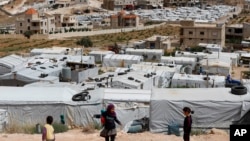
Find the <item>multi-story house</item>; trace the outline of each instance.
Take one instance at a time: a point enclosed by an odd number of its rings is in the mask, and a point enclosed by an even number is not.
[[[57,13],[52,15],[56,16],[55,17],[55,23],[56,27],[72,27],[74,28],[78,26],[78,23],[75,16],[73,15],[66,15]]]
[[[183,46],[196,46],[200,43],[218,44],[219,45],[223,47],[225,46],[225,24],[197,24],[193,21],[181,21],[180,24],[181,24],[180,41],[180,45]]]
[[[42,34],[46,34],[52,32],[54,32],[55,28],[55,20],[54,16],[46,14],[39,14],[35,9],[31,8],[25,12],[25,13],[24,17],[20,18],[19,17],[16,21],[16,33],[18,34],[22,34],[27,31],[32,31],[33,33]]]
[[[18,34],[22,34],[26,31],[32,31],[33,33],[40,34],[45,34],[52,33],[57,31],[61,31],[61,28],[67,27],[72,28],[77,28],[78,26],[78,21],[77,21],[75,16],[74,15],[70,15],[58,14],[57,13],[52,15],[46,14],[45,13],[39,14],[35,9],[31,8],[29,9],[28,9],[23,17],[16,20],[16,33]]]
[[[110,18],[111,19],[110,22],[111,28],[115,28],[136,27],[139,25],[139,17],[137,15],[130,13],[131,14],[126,14],[125,11],[120,11],[122,12],[117,12],[119,13],[115,15],[111,15]]]
[[[205,0],[164,0],[164,6],[167,6],[165,7],[170,6],[193,6],[199,4],[204,3],[207,1]]]
[[[137,6],[143,9],[146,9],[159,8],[163,7],[163,0],[136,0],[138,1],[138,5]]]
[[[162,7],[163,5],[163,0],[104,0],[103,3],[102,7],[105,9],[118,11],[126,9],[129,10],[135,9],[133,8],[137,7],[145,9],[148,9],[156,7]]]

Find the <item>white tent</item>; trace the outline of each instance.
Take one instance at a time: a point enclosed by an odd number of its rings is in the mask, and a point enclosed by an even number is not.
[[[100,114],[101,109],[109,103],[114,103],[116,106],[117,115],[120,120],[124,125],[128,122],[132,120],[138,119],[149,116],[149,106],[151,91],[147,90],[109,89],[96,89],[89,92],[91,99],[87,101],[72,101],[72,96],[80,92],[79,88],[68,85],[72,88],[64,87],[58,85],[48,86],[33,86],[31,85],[27,87],[0,87],[1,94],[0,95],[0,109],[7,110],[8,114],[9,122],[22,125],[34,125],[38,123],[44,123],[47,116],[50,115],[54,117],[55,122],[60,122],[60,115],[64,115],[67,126],[68,125],[86,126],[94,122],[93,115]]]
[[[24,65],[25,64],[27,60],[19,56],[15,55],[11,55],[1,58],[0,59],[0,75],[1,75],[5,74],[10,73],[18,69]]]
[[[231,73],[231,66],[229,61],[228,63],[220,61],[216,59],[210,59],[208,60],[204,60],[200,61],[201,67],[202,65],[203,70],[207,70],[208,73],[219,74],[225,76],[226,76]]]
[[[103,100],[105,105],[107,105],[109,103],[114,103],[116,106],[116,112],[119,119],[124,125],[129,122],[134,120],[139,119],[146,117],[149,117],[149,104],[151,96],[151,91],[149,90],[145,90],[125,89],[101,89],[99,90],[103,91],[104,96]]]
[[[184,57],[175,57],[169,56],[171,57],[162,56],[161,59],[161,63],[171,64],[175,63],[173,64],[182,65],[189,65],[193,68],[191,69],[194,69],[197,62],[196,58]]]
[[[89,56],[94,56],[95,58],[95,62],[102,62],[103,58],[108,54],[116,54],[114,52],[110,51],[91,51],[90,53],[89,51]]]
[[[207,77],[206,75],[197,75],[183,74],[175,73],[172,79],[171,83],[171,87],[174,88],[182,87],[183,88],[187,87],[188,88],[198,88],[215,87],[225,87],[225,77],[223,76],[219,76],[215,75],[207,76],[209,77],[208,81],[207,79],[203,79]]]
[[[1,94],[0,95],[0,109],[4,109],[8,111],[8,115],[10,123],[13,123],[23,125],[34,125],[38,123],[44,123],[47,116],[50,115],[54,117],[55,122],[60,122],[60,115],[65,115],[66,124],[87,125],[92,122],[92,118],[93,114],[100,113],[101,104],[100,96],[92,94],[89,101],[85,101],[76,102],[72,101],[72,96],[78,93],[78,91],[69,88],[63,87],[4,87],[0,87]]]
[[[158,82],[159,76],[153,75],[150,73],[146,73],[138,71],[134,71],[136,72],[128,72],[127,74],[121,75],[118,76],[113,78],[111,86],[112,86],[112,88],[132,89],[142,89],[149,90],[153,88],[154,86],[158,86]],[[146,75],[150,74],[149,75],[149,76]]]
[[[144,59],[147,60],[159,60],[157,61],[161,60],[161,57],[164,53],[162,49],[138,49],[130,48],[126,48],[126,54],[131,55],[135,55],[144,56]]]
[[[250,94],[248,93],[245,95],[235,95],[230,93],[230,88],[195,88],[197,89],[192,88],[188,89],[153,89],[150,105],[150,131],[155,132],[163,132],[167,130],[168,125],[175,124],[183,125],[184,116],[182,110],[186,106],[190,108],[196,112],[192,115],[193,121],[193,127],[208,128],[214,127],[215,128],[229,128],[229,125],[234,121],[238,121],[250,108]]]
[[[105,56],[103,60],[103,67],[128,67],[132,65],[132,64],[136,64],[140,63],[143,59],[143,57],[142,56],[130,55],[113,54],[109,54]]]

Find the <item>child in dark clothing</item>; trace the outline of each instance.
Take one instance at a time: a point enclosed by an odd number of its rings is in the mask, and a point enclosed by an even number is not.
[[[192,111],[191,110],[189,107],[184,107],[183,110],[184,115],[186,116],[184,120],[184,125],[183,127],[184,133],[183,137],[184,141],[190,141],[190,136],[192,125],[192,119],[191,114],[195,113]]]
[[[102,113],[102,118],[104,119],[101,119],[104,126],[104,130],[101,132],[105,132],[106,136],[105,137],[105,141],[109,141],[110,138],[111,141],[115,141],[116,131],[116,127],[115,122],[119,124],[120,126],[121,124],[121,122],[117,119],[114,105],[113,104],[109,104],[106,111]]]

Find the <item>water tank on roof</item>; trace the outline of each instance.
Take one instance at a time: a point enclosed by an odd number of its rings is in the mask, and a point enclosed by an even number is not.
[[[70,67],[66,67],[62,69],[62,80],[65,81],[70,81],[71,79],[71,68]]]
[[[6,127],[8,120],[8,114],[6,110],[2,109],[0,109],[0,133],[3,132],[4,132],[4,130]]]

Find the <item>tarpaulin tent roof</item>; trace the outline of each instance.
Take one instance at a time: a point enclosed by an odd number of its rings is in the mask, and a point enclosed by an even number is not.
[[[150,105],[150,131],[155,132],[159,132],[166,131],[168,126],[174,123],[181,125],[183,125],[184,116],[182,110],[185,106],[189,107],[196,112],[192,115],[193,119],[193,127],[197,127],[208,128],[212,127],[219,128],[229,128],[229,125],[232,124],[232,121],[236,121],[240,119],[250,108],[250,94],[242,95],[235,95],[230,93],[230,88],[191,88],[187,89],[153,89]]]
[[[22,64],[24,64],[27,60],[19,56],[12,54],[14,55],[5,56],[7,57],[0,58],[0,75],[2,74],[9,73],[15,70],[17,66],[18,67],[22,66]]]

